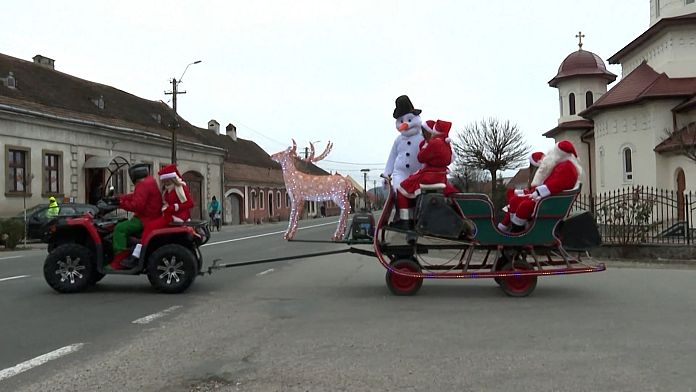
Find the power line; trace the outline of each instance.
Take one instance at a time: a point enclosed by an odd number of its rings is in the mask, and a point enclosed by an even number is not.
[[[383,166],[387,164],[385,163],[359,163],[351,162],[337,161],[325,159],[322,161],[328,162],[335,163],[352,165],[367,166]]]

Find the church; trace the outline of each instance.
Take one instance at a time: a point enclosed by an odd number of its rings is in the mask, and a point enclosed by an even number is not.
[[[556,75],[547,83],[558,90],[560,115],[557,126],[543,134],[556,141],[569,140],[574,143],[584,169],[583,192],[591,195],[639,185],[681,192],[696,189],[696,163],[682,153],[684,145],[696,143],[696,41],[696,0],[650,0],[650,27],[608,59],[610,64],[620,64],[622,68],[621,80],[608,89],[618,76],[608,71],[601,57],[583,48],[582,33],[578,33],[579,49],[566,57],[561,64]]]

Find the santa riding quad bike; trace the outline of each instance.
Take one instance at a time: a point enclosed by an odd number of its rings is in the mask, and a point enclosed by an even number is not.
[[[109,214],[118,208],[118,203],[108,197],[96,203],[99,211],[94,217],[90,213],[77,217],[60,217],[52,222],[48,247],[49,253],[44,263],[44,277],[48,284],[57,291],[63,293],[79,292],[97,283],[106,275],[135,275],[146,274],[152,286],[160,292],[169,293],[182,293],[192,284],[202,267],[202,256],[199,248],[211,238],[206,222],[185,222],[154,231],[146,238],[128,237],[128,244],[131,249],[140,242],[142,246],[141,256],[138,263],[132,268],[124,270],[117,270],[106,268],[113,258],[112,242],[114,227],[125,218],[109,217]]]

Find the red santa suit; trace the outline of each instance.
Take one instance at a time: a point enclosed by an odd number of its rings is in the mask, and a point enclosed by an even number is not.
[[[141,243],[137,245],[133,253],[134,257],[139,257],[142,244],[147,242],[153,231],[167,227],[173,222],[185,222],[190,220],[190,211],[194,204],[188,186],[182,179],[174,163],[162,168],[158,173],[160,180],[172,179],[174,184],[164,190],[162,194],[162,199],[163,203],[160,209],[160,216],[148,225],[145,225],[141,239]]]
[[[578,185],[582,170],[577,158],[577,154],[575,148],[571,142],[565,140],[556,144],[555,148],[543,159],[539,168],[535,175],[531,185],[534,187],[534,191],[525,197],[521,197],[518,203],[510,205],[511,222],[518,227],[525,227],[528,221],[532,216],[538,201],[543,198],[552,195],[557,194],[563,191],[574,189]]]
[[[417,159],[425,166],[401,182],[397,189],[397,206],[399,210],[399,215],[401,219],[406,220],[412,219],[408,207],[409,203],[408,200],[416,198],[420,193],[420,186],[423,184],[441,184],[445,185],[445,195],[458,191],[452,185],[447,182],[447,166],[451,163],[452,157],[452,151],[449,143],[450,141],[448,136],[452,123],[446,121],[440,120],[435,121],[429,120],[422,127],[433,135],[429,140],[423,140],[420,144]]]
[[[535,187],[530,186],[523,189],[508,188],[506,195],[507,204],[503,209],[506,213],[501,223],[498,224],[498,229],[502,231],[508,231],[511,223],[511,217],[510,206],[514,205],[516,209],[520,202],[526,199],[528,195],[534,192]],[[530,170],[533,168],[538,168],[545,155],[543,152],[533,152],[529,158]]]

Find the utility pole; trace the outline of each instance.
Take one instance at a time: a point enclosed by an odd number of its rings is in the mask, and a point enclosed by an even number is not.
[[[180,94],[185,94],[187,91],[179,91],[178,86],[182,81],[184,75],[190,65],[199,64],[202,60],[198,60],[187,65],[178,82],[176,78],[172,78],[171,82],[172,84],[172,91],[168,92],[165,91],[165,95],[172,95],[172,103],[174,114],[174,118],[172,126],[172,136],[171,159],[171,163],[175,164],[177,160],[177,156],[176,152],[177,148],[177,129],[179,126],[177,110],[177,96]]]
[[[367,187],[366,183],[367,179],[367,173],[371,170],[369,169],[361,169],[361,173],[362,171],[364,175],[364,209],[367,210]]]

